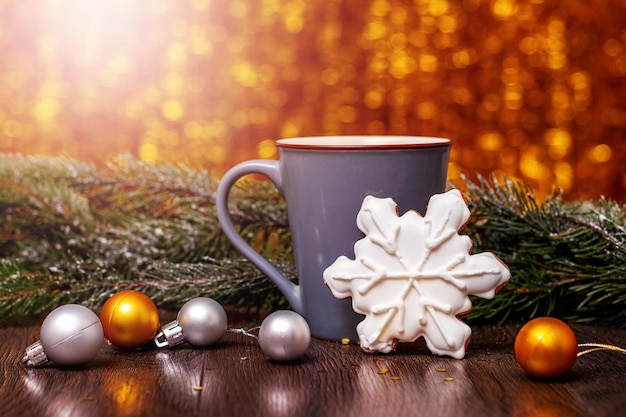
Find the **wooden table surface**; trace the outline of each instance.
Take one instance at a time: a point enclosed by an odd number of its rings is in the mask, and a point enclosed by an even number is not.
[[[597,352],[581,356],[572,370],[559,380],[544,381],[529,379],[516,364],[512,348],[517,327],[475,326],[466,358],[461,360],[432,356],[421,342],[401,345],[397,351],[388,355],[368,355],[355,345],[344,345],[314,339],[306,355],[296,363],[273,363],[266,358],[254,338],[228,332],[220,342],[208,349],[197,349],[185,344],[172,349],[146,349],[130,352],[120,350],[106,343],[94,361],[78,369],[64,369],[50,363],[35,369],[24,366],[21,361],[25,347],[38,339],[39,325],[21,325],[0,327],[0,417],[23,416],[187,416],[427,416],[431,417],[496,416],[598,416],[615,417],[626,416],[626,355],[612,352]],[[594,327],[575,326],[578,342],[597,342],[626,347],[626,331]],[[237,323],[247,327],[252,323]]]

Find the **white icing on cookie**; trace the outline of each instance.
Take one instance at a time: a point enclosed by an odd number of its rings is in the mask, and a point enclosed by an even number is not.
[[[367,316],[357,327],[361,347],[366,351],[388,353],[395,349],[397,342],[411,342],[423,336],[431,352],[459,359],[465,357],[465,349],[471,335],[471,329],[456,317],[470,311],[472,306],[468,294],[490,299],[511,277],[508,268],[492,253],[471,254],[471,239],[458,233],[469,219],[470,212],[459,191],[453,190],[432,197],[424,218],[412,210],[398,218],[396,202],[389,198],[366,197],[357,216],[357,226],[366,236],[355,244],[355,260],[342,256],[324,271],[324,280],[337,299],[351,297],[354,311]]]

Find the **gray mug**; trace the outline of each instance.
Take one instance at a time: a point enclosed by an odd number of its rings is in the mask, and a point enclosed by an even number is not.
[[[390,197],[397,203],[400,214],[412,209],[424,214],[429,197],[445,191],[451,141],[443,138],[396,136],[326,136],[285,139],[278,140],[279,160],[251,160],[236,165],[223,176],[217,190],[216,203],[218,219],[225,234],[236,248],[274,282],[287,299],[293,309],[305,318],[309,325],[313,336],[322,339],[337,341],[347,338],[353,341],[357,340],[356,325],[365,317],[354,312],[350,299],[337,300],[323,282],[323,271],[342,254],[354,260],[354,244],[364,236],[356,224],[356,218],[364,198],[369,195],[382,198]],[[248,174],[262,174],[270,179],[285,198],[299,284],[293,283],[285,277],[269,262],[255,251],[239,234],[233,224],[228,211],[228,198],[230,190],[237,180]]]

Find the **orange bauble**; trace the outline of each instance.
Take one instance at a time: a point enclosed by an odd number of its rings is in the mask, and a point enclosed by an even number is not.
[[[522,327],[516,337],[514,348],[516,360],[525,372],[530,376],[542,378],[553,378],[563,374],[572,368],[576,360],[578,352],[578,345],[575,335],[569,326],[560,320],[548,317],[542,317],[531,320]]]
[[[128,349],[142,346],[154,339],[159,327],[159,317],[157,308],[155,304],[149,297],[142,293],[134,290],[125,290],[115,294],[108,299],[103,306],[100,313],[100,320],[102,324],[104,332],[104,336],[113,344],[119,347]]]

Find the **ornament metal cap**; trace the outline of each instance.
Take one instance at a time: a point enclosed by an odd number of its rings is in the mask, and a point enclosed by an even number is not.
[[[23,364],[34,367],[41,365],[45,363],[49,360],[42,346],[41,341],[37,341],[25,349],[25,355],[22,360]]]
[[[177,320],[174,320],[161,328],[161,329],[157,334],[154,339],[156,346],[160,348],[167,347],[173,347],[183,343],[187,340],[184,336],[183,330]]]

